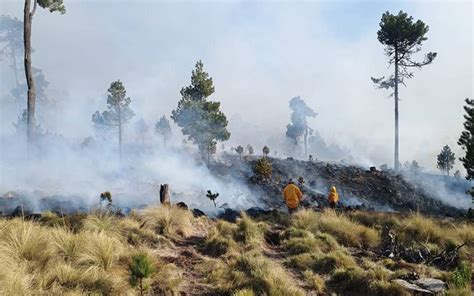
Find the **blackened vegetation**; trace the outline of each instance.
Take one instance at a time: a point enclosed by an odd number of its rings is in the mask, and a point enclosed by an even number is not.
[[[320,162],[296,160],[292,158],[287,159],[265,158],[272,169],[272,174],[262,183],[252,170],[257,164],[259,159],[253,159],[241,161],[237,156],[227,155],[226,162],[213,165],[209,168],[218,175],[230,175],[247,183],[256,194],[262,198],[262,208],[280,208],[282,204],[282,189],[290,178],[302,177],[306,182],[301,186],[306,197],[305,206],[315,208],[327,207],[327,192],[330,186],[336,186],[341,197],[341,203],[347,207],[355,207],[379,210],[390,210],[402,212],[417,211],[426,214],[448,216],[457,216],[464,212],[433,197],[422,188],[411,184],[400,174],[390,171],[380,171],[375,168],[371,169],[353,166]],[[355,199],[358,203],[352,203]]]

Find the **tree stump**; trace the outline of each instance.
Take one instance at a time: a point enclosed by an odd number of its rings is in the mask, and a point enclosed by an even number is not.
[[[160,203],[163,205],[170,205],[169,189],[169,185],[167,184],[161,184],[160,187]]]

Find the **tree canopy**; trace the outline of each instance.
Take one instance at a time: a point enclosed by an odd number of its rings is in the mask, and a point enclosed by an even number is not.
[[[464,125],[464,130],[459,138],[458,143],[466,154],[460,159],[463,165],[467,172],[466,180],[474,180],[474,100],[467,98],[465,100],[466,105],[464,107],[465,113],[464,117],[465,121],[463,125]]]
[[[191,76],[191,85],[182,88],[180,92],[182,97],[176,109],[172,111],[171,117],[174,121],[181,129],[183,134],[196,145],[203,156],[207,154],[209,160],[209,155],[215,153],[216,147],[218,141],[225,141],[230,138],[230,134],[227,128],[228,122],[226,117],[220,109],[220,102],[209,101],[207,98],[214,93],[214,88],[212,80],[208,73],[204,71],[202,62],[198,61],[196,64]]]
[[[445,145],[442,149],[440,153],[437,157],[437,166],[441,171],[446,172],[448,176],[449,175],[449,171],[453,168],[455,160],[455,154],[453,153],[448,145]]]

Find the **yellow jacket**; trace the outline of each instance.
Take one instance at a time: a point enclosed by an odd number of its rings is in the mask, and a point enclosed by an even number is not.
[[[283,195],[286,201],[287,207],[290,208],[297,208],[303,196],[303,194],[299,188],[294,184],[289,184],[284,188],[283,193]]]
[[[337,203],[339,199],[339,196],[336,190],[336,187],[334,186],[332,186],[330,192],[328,196],[328,201],[333,203]]]

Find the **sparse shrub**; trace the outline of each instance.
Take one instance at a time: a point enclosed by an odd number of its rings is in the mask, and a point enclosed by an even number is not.
[[[192,223],[193,217],[190,211],[173,206],[155,206],[144,209],[142,213],[142,217],[145,226],[155,230],[157,233],[162,234],[168,237],[181,236],[186,237],[190,235],[193,230]]]
[[[155,270],[148,256],[148,254],[142,251],[132,255],[132,261],[129,266],[130,278],[130,282],[133,287],[139,287],[140,291],[141,296],[145,290],[146,286],[143,285],[143,281],[148,278],[153,274]]]
[[[266,159],[268,158],[262,158],[258,160],[253,168],[254,175],[258,181],[264,182],[268,181],[271,177],[272,173],[272,167],[271,163]]]

